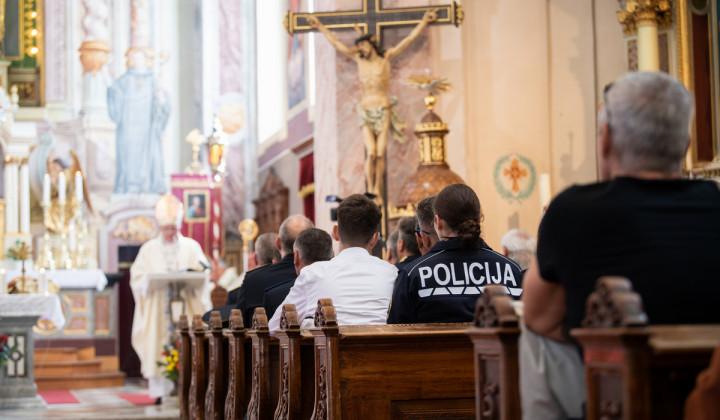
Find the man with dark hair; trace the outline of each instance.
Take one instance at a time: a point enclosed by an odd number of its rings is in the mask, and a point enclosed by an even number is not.
[[[328,233],[323,230],[316,228],[312,228],[302,231],[298,236],[294,245],[294,263],[297,276],[299,275],[302,269],[318,261],[328,261],[333,257],[332,239]],[[266,288],[263,300],[263,306],[266,310],[266,314],[271,317],[288,294],[290,290],[295,283],[295,279],[291,279],[277,284],[270,287]]]
[[[662,72],[634,72],[621,76],[605,91],[603,108],[598,115],[597,150],[599,183],[570,187],[555,198],[549,206],[539,226],[537,253],[524,277],[524,320],[519,346],[521,400],[523,413],[535,419],[581,418],[586,395],[583,363],[578,349],[569,336],[569,330],[581,326],[587,299],[600,276],[610,275],[627,277],[643,300],[643,306],[650,322],[660,324],[720,323],[720,313],[715,310],[720,284],[709,276],[716,271],[720,245],[720,191],[714,182],[683,179],[683,162],[689,145],[693,108],[693,97],[679,81]]]
[[[247,276],[254,277],[257,270],[264,270],[271,265],[275,265],[281,260],[280,253],[276,245],[278,236],[278,233],[264,233],[256,238],[254,245],[254,253],[248,257],[248,266],[255,267],[242,273],[236,282],[238,286],[230,291],[227,298],[224,306],[212,309],[221,311],[221,318],[225,321],[229,321],[229,317],[232,309],[239,309],[238,305],[240,292]],[[205,322],[209,322],[211,310],[202,315]],[[277,275],[277,273],[274,269],[272,272],[267,272],[261,271],[260,274]],[[278,266],[277,268],[282,268],[282,266]],[[287,269],[281,271],[284,273]]]
[[[342,201],[337,209],[338,223],[333,226],[333,238],[339,241],[340,253],[330,261],[322,261],[303,268],[285,300],[281,304],[291,303],[295,304],[299,319],[313,317],[319,298],[332,298],[336,311],[339,325],[366,324],[385,324],[385,318],[397,272],[396,267],[370,254],[378,239],[379,235],[377,231],[382,218],[380,209],[373,201],[361,194],[354,194]],[[276,311],[269,323],[270,331],[276,330],[279,326],[281,311]]]
[[[294,279],[297,275],[295,271],[293,251],[293,245],[296,238],[302,231],[313,227],[312,222],[303,215],[291,215],[281,223],[279,235],[275,239],[275,247],[279,250],[281,258],[279,262],[252,270],[248,271],[242,284],[237,290],[237,300],[228,302],[226,306],[219,308],[223,320],[229,319],[231,309],[241,309],[244,323],[248,329],[251,325],[254,308],[262,306],[265,289],[281,282]]]
[[[238,295],[237,308],[241,309],[246,328],[251,327],[252,317],[255,307],[262,307],[264,292],[267,287],[281,282],[293,279],[297,276],[295,272],[293,252],[293,245],[298,235],[303,231],[313,227],[313,223],[303,215],[292,215],[283,221],[280,227],[278,236],[275,241],[281,256],[281,261],[261,270],[254,270],[247,275]]]
[[[432,248],[435,243],[439,241],[439,238],[433,224],[435,214],[433,209],[433,205],[437,195],[431,195],[418,202],[416,210],[416,215],[417,223],[415,231],[416,232],[417,244],[421,255],[425,255]]]
[[[416,238],[416,234],[415,229],[416,221],[414,217],[404,217],[399,222],[397,231],[399,235],[396,246],[396,254],[398,261],[396,265],[398,269],[402,269],[420,256],[420,252]]]

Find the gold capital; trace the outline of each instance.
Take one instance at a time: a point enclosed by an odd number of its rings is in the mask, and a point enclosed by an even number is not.
[[[672,17],[670,0],[618,0],[621,10],[617,11],[617,17],[619,22],[622,26],[625,35],[630,35],[637,34],[637,25],[656,25],[660,28],[668,28],[671,24]]]

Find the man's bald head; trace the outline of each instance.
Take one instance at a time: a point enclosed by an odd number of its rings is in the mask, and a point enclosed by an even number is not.
[[[312,221],[303,215],[292,215],[284,220],[280,227],[278,241],[278,247],[283,258],[288,255],[293,253],[293,246],[298,235],[305,230],[314,227]]]

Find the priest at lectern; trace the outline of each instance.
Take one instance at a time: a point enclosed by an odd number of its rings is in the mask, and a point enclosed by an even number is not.
[[[203,264],[207,265],[207,260],[199,243],[192,239],[184,237],[178,232],[183,214],[183,206],[172,194],[164,194],[155,206],[155,214],[161,235],[143,244],[130,270],[131,276],[130,284],[135,302],[131,342],[141,362],[141,373],[149,382],[149,393],[151,397],[159,397],[169,394],[174,384],[162,376],[162,370],[155,363],[160,360],[164,345],[169,344],[173,328],[173,319],[180,316],[171,312],[185,313],[190,319],[195,314],[201,314],[210,309],[209,300],[210,283],[206,275],[201,287],[191,287],[186,283],[179,287],[176,283],[171,287],[153,287],[153,282],[160,282],[159,277],[168,278],[167,273],[177,273],[179,279],[189,271],[203,272]]]

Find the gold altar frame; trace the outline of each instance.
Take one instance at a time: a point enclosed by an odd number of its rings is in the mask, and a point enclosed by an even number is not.
[[[675,18],[677,46],[677,57],[678,61],[677,76],[689,91],[694,92],[691,27],[690,16],[692,12],[689,0],[676,0],[675,7]],[[719,68],[720,64],[718,54],[719,41],[718,36],[718,13],[713,0],[709,0],[709,10],[711,22],[710,31],[710,43],[712,54],[710,58],[711,72],[711,78],[710,82],[712,93],[711,107],[712,117],[713,147],[714,156],[718,157],[720,138],[720,119],[718,114],[720,106],[720,86],[718,86]],[[691,144],[685,159],[685,166],[688,171],[708,165],[710,162],[698,161],[696,149],[696,122],[694,117],[691,128]]]

